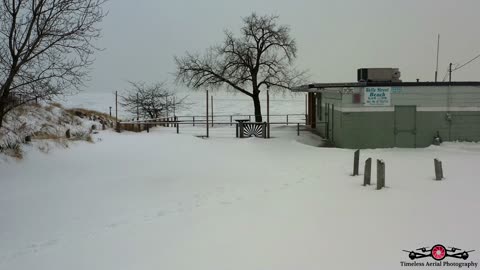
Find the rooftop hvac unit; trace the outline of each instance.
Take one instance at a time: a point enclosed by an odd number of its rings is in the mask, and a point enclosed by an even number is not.
[[[398,68],[362,68],[357,70],[357,79],[360,83],[362,81],[371,82],[401,82],[400,78],[401,74],[401,73]]]

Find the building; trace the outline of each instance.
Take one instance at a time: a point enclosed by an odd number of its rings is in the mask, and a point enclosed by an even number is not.
[[[480,82],[400,82],[398,69],[390,69],[394,75],[389,79],[383,76],[367,75],[359,69],[358,76],[358,82],[348,83],[318,83],[295,87],[292,92],[308,92],[308,123],[324,137],[328,139],[338,147],[349,148],[427,147],[435,141],[480,141]],[[374,69],[369,71],[378,75]]]

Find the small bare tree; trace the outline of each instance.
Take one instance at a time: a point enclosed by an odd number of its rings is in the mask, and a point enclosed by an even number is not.
[[[187,104],[185,103],[186,97],[178,98],[173,92],[168,90],[165,82],[156,83],[149,85],[143,82],[129,82],[131,87],[126,92],[126,94],[121,96],[120,104],[130,113],[139,117],[154,119],[165,116],[169,113],[171,113],[175,110],[183,109]]]
[[[230,31],[225,32],[226,37],[223,44],[212,47],[203,55],[187,53],[184,57],[175,57],[177,68],[176,75],[177,81],[195,89],[219,88],[225,85],[229,90],[237,91],[249,96],[253,99],[255,119],[258,123],[262,121],[262,115],[259,95],[261,88],[289,89],[303,79],[304,72],[297,71],[293,66],[293,62],[296,57],[297,49],[295,41],[290,35],[290,27],[277,24],[278,16],[259,16],[254,13],[243,19],[244,25],[241,30],[241,35],[237,38]]]
[[[78,90],[87,75],[88,68],[93,60],[92,55],[98,49],[91,43],[100,37],[100,29],[96,27],[106,14],[101,7],[107,0],[0,0],[0,128],[7,112],[13,108],[34,99],[47,99],[53,96],[65,93],[69,89]]]

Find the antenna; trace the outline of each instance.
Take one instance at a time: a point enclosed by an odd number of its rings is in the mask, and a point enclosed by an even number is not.
[[[440,34],[438,34],[437,47],[436,65],[435,76],[435,82],[437,82],[438,70],[439,56],[439,52],[440,38]]]

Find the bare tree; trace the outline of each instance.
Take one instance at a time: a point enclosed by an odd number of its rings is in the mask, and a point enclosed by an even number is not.
[[[297,71],[293,66],[293,62],[296,57],[297,48],[294,40],[290,35],[290,27],[283,25],[277,25],[278,16],[259,16],[254,13],[243,19],[244,23],[240,37],[235,37],[230,31],[225,31],[226,37],[223,44],[212,47],[203,55],[187,53],[184,57],[175,57],[177,68],[176,75],[177,81],[185,84],[194,89],[226,87],[231,90],[237,91],[249,96],[253,99],[255,118],[257,122],[262,122],[262,115],[259,95],[261,88],[288,89],[303,79],[304,72]]]
[[[96,26],[106,15],[102,8],[106,0],[0,0],[0,128],[6,113],[14,107],[35,99],[44,99],[64,93],[69,89],[78,90],[88,73],[88,68],[93,62],[93,54],[97,49],[92,43],[100,37],[100,29]]]
[[[127,93],[121,97],[120,105],[122,105],[130,114],[137,115],[140,117],[154,119],[161,117],[173,112],[174,108],[177,110],[185,108],[188,105],[185,103],[186,97],[178,98],[173,92],[168,90],[165,82],[156,83],[149,85],[143,82],[129,82],[131,87],[130,89],[126,90]]]

